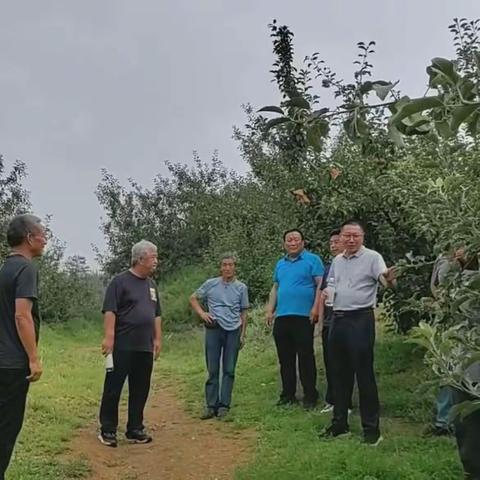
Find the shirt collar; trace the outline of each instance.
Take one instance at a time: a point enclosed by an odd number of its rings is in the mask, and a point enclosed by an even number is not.
[[[365,247],[363,244],[358,251],[353,254],[349,256],[347,254],[345,250],[342,254],[342,256],[345,258],[357,258],[361,256],[365,253]]]
[[[285,261],[292,262],[292,263],[297,261],[303,259],[303,257],[305,253],[305,249],[301,251],[298,256],[293,259],[292,259],[287,255],[289,254],[285,254],[284,259]]]

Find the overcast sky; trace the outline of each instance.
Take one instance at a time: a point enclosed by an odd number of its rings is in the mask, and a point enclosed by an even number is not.
[[[256,107],[279,102],[278,94],[269,73],[273,59],[267,25],[274,18],[293,29],[298,62],[306,55],[317,51],[341,74],[348,78],[358,41],[376,40],[378,49],[374,59],[376,78],[401,79],[400,89],[408,95],[423,94],[426,82],[425,67],[433,56],[452,57],[453,49],[447,26],[455,16],[473,19],[480,16],[479,0],[255,0],[76,0],[0,0],[0,151],[9,166],[18,158],[28,165],[27,186],[30,190],[35,212],[41,215],[52,214],[54,233],[68,244],[68,253],[77,253],[93,259],[91,244],[103,245],[99,224],[102,213],[94,193],[102,168],[106,168],[124,183],[130,177],[149,187],[155,174],[165,173],[164,161],[191,163],[193,149],[197,150],[203,160],[208,160],[216,148],[225,164],[242,172],[247,169],[232,138],[232,126],[244,124],[243,103],[250,103]]]

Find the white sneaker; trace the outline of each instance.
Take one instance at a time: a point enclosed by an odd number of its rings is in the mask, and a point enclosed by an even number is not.
[[[329,413],[333,411],[334,407],[333,405],[326,403],[322,410],[320,412],[321,414],[325,413]]]

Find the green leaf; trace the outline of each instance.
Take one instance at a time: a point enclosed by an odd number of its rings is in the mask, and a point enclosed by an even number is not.
[[[376,81],[372,83],[372,87],[375,92],[381,101],[385,100],[388,95],[394,87],[394,84],[390,82],[380,81]]]
[[[285,123],[291,122],[291,119],[287,117],[278,117],[280,118],[275,118],[270,120],[266,123],[266,127],[268,131],[269,130],[272,128]]]
[[[293,107],[305,109],[310,109],[310,105],[308,101],[304,98],[299,96],[295,97],[294,97],[289,100],[288,100],[283,104],[287,107]]]
[[[282,115],[284,115],[284,111],[279,107],[275,106],[265,106],[258,110],[258,112],[265,112],[278,113]]]
[[[396,145],[400,147],[404,147],[405,143],[403,137],[401,133],[396,126],[390,125],[388,127],[388,133],[390,138]]]
[[[469,288],[476,290],[480,290],[480,274],[478,273],[475,274],[469,277],[467,284]]]
[[[475,91],[476,84],[469,79],[462,79],[461,83],[460,81],[459,89],[462,95],[463,99],[467,100],[468,101],[474,101],[476,96]]]
[[[455,108],[452,112],[451,116],[450,129],[455,133],[457,132],[461,124],[465,122],[475,111],[477,107],[473,105],[463,105]]]
[[[436,121],[435,123],[435,127],[438,133],[442,138],[447,139],[453,136],[453,133],[447,120],[444,120],[440,121]]]
[[[321,117],[330,111],[331,110],[327,107],[317,110],[313,111],[310,117],[311,118],[317,118]]]
[[[343,126],[348,137],[348,138],[354,142],[357,140],[356,133],[354,126],[354,115],[350,115],[343,123]]]
[[[437,86],[445,81],[453,85],[457,83],[460,78],[455,69],[455,67],[452,61],[439,57],[435,57],[437,58],[432,59],[432,64],[427,70],[431,77],[431,81],[433,78],[435,84],[430,86]]]
[[[326,121],[316,121],[307,131],[307,139],[308,143],[315,151],[320,152],[323,146],[322,139],[328,135],[329,129],[329,123]]]
[[[359,90],[362,95],[365,95],[373,90],[381,100],[385,100],[385,99],[393,88],[394,84],[393,83],[381,80],[371,82],[373,81],[366,81],[361,85]]]
[[[369,93],[373,88],[373,82],[369,81],[367,81],[360,85],[360,87],[359,90],[362,95]]]
[[[368,135],[369,131],[369,129],[368,125],[365,121],[364,119],[357,115],[356,118],[355,125],[356,131],[358,136],[364,136]]]
[[[467,129],[470,135],[474,137],[476,136],[479,130],[480,124],[480,113],[476,110],[469,118],[467,122]]]
[[[480,51],[475,51],[473,52],[475,63],[476,63],[476,67],[479,72],[480,72]]]
[[[398,107],[396,113],[390,117],[389,122],[390,124],[394,125],[400,122],[411,115],[435,108],[443,107],[443,104],[439,96],[433,96],[431,97],[423,97],[410,100],[405,100],[404,101],[405,97],[401,98],[398,103]]]
[[[452,407],[450,415],[454,418],[458,416],[463,420],[463,419],[476,411],[480,409],[480,400],[466,400]]]

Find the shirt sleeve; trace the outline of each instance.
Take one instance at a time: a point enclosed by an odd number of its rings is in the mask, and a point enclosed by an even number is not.
[[[450,261],[449,263],[448,259],[443,259],[445,260],[441,262],[438,267],[437,274],[438,283],[439,285],[444,284],[446,280],[448,275],[451,268]]]
[[[323,276],[325,269],[322,261],[320,257],[316,255],[315,254],[312,264],[312,276],[315,277],[323,277]]]
[[[248,289],[246,285],[244,285],[242,289],[240,302],[240,306],[241,310],[244,310],[250,308],[249,298],[248,293]]]
[[[328,277],[326,283],[328,287],[335,287],[335,259],[333,259],[328,272]]]
[[[196,290],[195,295],[199,300],[205,301],[212,284],[212,280],[207,280]]]
[[[102,312],[103,313],[110,311],[110,312],[117,313],[118,309],[118,282],[115,277],[110,283],[107,288],[105,294]]]
[[[278,270],[279,262],[277,262],[277,263],[274,270],[272,279],[274,283],[279,283],[278,274]]]
[[[377,280],[379,279],[380,275],[384,273],[387,269],[387,267],[383,258],[379,253],[377,253],[372,263],[372,276]]]
[[[22,269],[17,277],[15,296],[17,298],[38,299],[38,274],[36,269],[33,264],[28,264]]]

